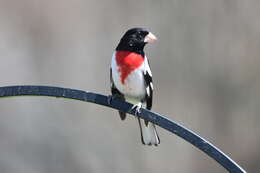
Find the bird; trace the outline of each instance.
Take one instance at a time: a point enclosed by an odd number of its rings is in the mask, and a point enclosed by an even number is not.
[[[118,98],[133,104],[132,109],[135,109],[135,114],[140,113],[140,109],[145,106],[146,109],[151,110],[152,106],[153,94],[153,86],[152,75],[147,56],[145,55],[144,48],[147,43],[154,43],[157,39],[155,35],[144,28],[132,28],[127,30],[121,39],[114,52],[112,56],[111,66],[110,71],[111,94],[109,98],[109,102],[115,98]],[[136,116],[138,121],[139,126],[141,135],[141,140],[142,144],[146,145],[150,145],[157,146],[160,144],[160,139],[157,132],[155,124],[152,123],[146,120],[141,119]],[[126,120],[126,113],[119,111],[119,113],[121,120]]]

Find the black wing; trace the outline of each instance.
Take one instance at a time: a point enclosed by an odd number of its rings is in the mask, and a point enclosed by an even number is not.
[[[115,87],[112,76],[112,70],[110,67],[110,80],[111,88],[111,92],[113,96],[123,96],[117,88]]]
[[[146,92],[145,98],[146,102],[146,108],[149,110],[151,110],[152,106],[153,93],[153,89],[152,76],[151,71],[149,65],[148,59],[145,56],[145,70],[143,75],[144,75],[145,84]]]
[[[110,79],[111,89],[112,97],[119,98],[120,98],[120,99],[125,101],[124,95],[122,94],[121,93],[115,86],[113,81],[112,74],[112,70],[110,67]],[[119,111],[119,113],[121,120],[124,120],[126,117],[126,113]]]

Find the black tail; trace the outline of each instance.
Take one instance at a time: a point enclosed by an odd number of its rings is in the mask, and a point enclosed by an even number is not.
[[[119,113],[121,120],[125,120],[126,116],[126,113],[119,111]]]

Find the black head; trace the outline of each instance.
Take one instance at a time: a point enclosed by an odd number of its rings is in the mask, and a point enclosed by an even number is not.
[[[143,28],[133,28],[131,29],[130,29],[124,34],[119,43],[116,49],[118,52],[118,50],[122,50],[134,52],[144,55],[144,50],[143,52],[144,46],[148,43],[149,43],[153,42],[157,40],[155,36],[150,32],[147,30]]]

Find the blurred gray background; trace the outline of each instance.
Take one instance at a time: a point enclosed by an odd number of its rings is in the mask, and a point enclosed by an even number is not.
[[[153,74],[155,90],[153,110],[165,115],[193,130],[217,146],[249,172],[257,172],[260,168],[260,118],[259,114],[260,110],[260,56],[260,0],[195,0],[175,0],[147,1],[131,0],[126,1],[112,0],[108,1],[80,0],[0,0],[0,76],[1,86],[24,84],[47,85],[76,88],[106,94],[110,94],[109,69],[112,53],[123,33],[131,27],[146,27],[158,37],[159,41],[146,47],[146,53],[149,57]],[[62,99],[39,97],[0,98],[0,173],[88,173],[106,172],[117,173],[147,172],[151,173],[160,172],[200,173],[205,172],[217,173],[226,171],[210,158],[180,138],[158,127],[161,143],[160,147],[148,147],[141,145],[139,130],[135,119],[130,115],[125,122],[121,121],[115,110],[83,102]]]

